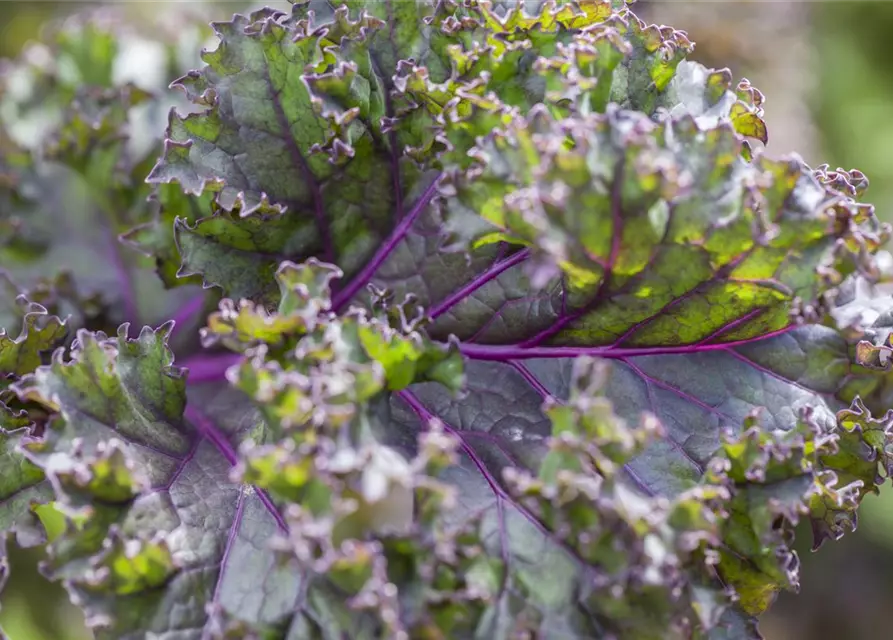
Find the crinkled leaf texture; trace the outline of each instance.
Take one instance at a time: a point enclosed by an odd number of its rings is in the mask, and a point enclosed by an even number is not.
[[[155,127],[174,101],[148,91],[163,91],[165,67],[178,65],[174,47],[161,31],[154,31],[154,43],[143,38],[109,12],[91,12],[47,29],[48,42],[30,45],[17,61],[0,61],[0,321],[0,413],[2,530],[14,532],[20,546],[46,542],[33,505],[50,503],[54,493],[42,470],[23,456],[19,444],[42,434],[53,415],[38,403],[17,398],[12,386],[46,362],[56,348],[70,342],[76,328],[113,328],[123,321],[156,322],[169,318],[186,299],[201,307],[195,288],[168,294],[151,270],[151,262],[125,247],[116,236],[151,211],[145,179],[161,147]],[[181,329],[197,321],[186,306],[177,316]],[[0,581],[6,578],[5,534],[0,544]],[[195,28],[184,25],[177,35],[187,42]],[[139,56],[139,71],[133,70],[133,53]]]
[[[153,331],[145,328],[135,340],[127,340],[125,330],[115,339],[83,332],[78,335],[68,363],[59,356],[22,383],[21,394],[55,404],[61,419],[41,439],[24,443],[25,456],[46,470],[71,519],[66,532],[52,544],[48,575],[65,579],[74,600],[85,606],[89,625],[103,625],[110,637],[144,637],[145,633],[179,632],[202,634],[206,603],[217,601],[242,608],[249,605],[238,598],[247,582],[266,581],[275,597],[294,598],[297,594],[273,587],[277,581],[291,582],[275,569],[271,551],[265,553],[263,541],[284,524],[266,495],[229,481],[235,445],[253,431],[257,419],[251,411],[233,409],[223,392],[197,387],[195,404],[210,407],[209,416],[185,409],[187,400],[184,374],[170,364],[171,356],[164,343],[171,325]],[[220,572],[229,557],[247,563],[238,570]],[[270,603],[258,592],[258,613]]]
[[[15,359],[8,399],[24,429],[10,433],[3,462],[3,502],[45,500],[51,490],[68,529],[51,543],[47,574],[64,582],[99,637],[222,638],[571,638],[758,637],[755,619],[781,590],[799,586],[791,532],[801,517],[811,520],[817,545],[854,527],[857,503],[889,476],[893,412],[886,412],[889,331],[860,291],[883,274],[873,256],[889,234],[860,199],[867,182],[862,175],[765,157],[751,140],[766,141],[761,94],[747,83],[683,60],[692,47],[684,32],[644,25],[628,9],[605,0],[572,2],[296,2],[291,15],[269,9],[214,25],[221,44],[202,55],[206,65],[176,82],[200,110],[171,115],[162,157],[150,174],[157,207],[124,237],[153,256],[167,286],[199,280],[227,295],[200,334],[205,353],[183,354],[176,366],[169,346],[170,322],[132,337],[79,330],[73,345],[42,366],[33,354],[53,348],[56,327],[37,306],[25,314],[18,340],[0,336],[0,366]]]

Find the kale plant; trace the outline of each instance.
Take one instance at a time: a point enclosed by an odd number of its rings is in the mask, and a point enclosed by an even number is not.
[[[196,71],[185,71],[175,34],[156,33],[154,75],[179,74],[180,98],[120,77],[121,59],[135,39],[131,27],[101,16],[68,24],[3,68],[0,199],[0,246],[4,287],[0,341],[0,526],[21,545],[47,545],[46,577],[63,583],[97,638],[429,639],[758,638],[757,618],[781,591],[799,588],[793,529],[803,518],[812,523],[815,547],[856,527],[856,507],[893,469],[890,303],[879,292],[889,272],[888,229],[860,199],[868,183],[862,174],[767,157],[761,93],[747,82],[684,59],[694,49],[684,32],[645,24],[617,0],[559,2],[297,0],[290,13],[267,9],[212,25],[219,42]],[[42,522],[53,512],[65,519],[63,530],[48,537]],[[151,73],[144,55],[137,79]],[[163,115],[176,99],[163,135]]]

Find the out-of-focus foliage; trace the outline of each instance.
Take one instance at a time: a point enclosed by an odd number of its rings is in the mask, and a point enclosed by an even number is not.
[[[887,35],[893,27],[893,6],[889,3],[859,3],[840,5],[817,3],[811,10],[814,25],[811,40],[817,78],[815,82],[816,90],[811,102],[821,146],[829,157],[842,166],[849,166],[857,160],[872,182],[871,195],[881,217],[888,220],[893,219],[893,133],[893,121],[890,116],[893,105],[893,67],[888,63],[889,49]]]

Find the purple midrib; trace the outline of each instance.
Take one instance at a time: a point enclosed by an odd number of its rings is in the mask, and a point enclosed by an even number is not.
[[[363,286],[369,283],[377,271],[407,235],[417,219],[432,201],[437,192],[440,176],[436,176],[421,195],[407,214],[403,216],[390,235],[358,274],[341,290],[336,293],[333,299],[332,308],[337,312],[342,310],[353,299]]]
[[[610,345],[590,347],[525,347],[520,344],[501,345],[457,342],[461,354],[468,359],[511,363],[518,360],[551,358],[572,358],[584,355],[609,359],[624,360],[637,357],[659,355],[682,355],[705,352],[720,351],[732,351],[737,347],[772,339],[790,332],[800,325],[792,324],[781,329],[754,338],[731,342],[706,344],[700,343],[665,347],[619,348]],[[225,379],[226,370],[242,361],[244,357],[240,354],[227,353],[223,354],[202,354],[187,360],[182,366],[189,371],[189,383],[199,383],[221,381]]]
[[[297,172],[302,178],[309,189],[312,200],[315,220],[323,248],[324,260],[334,263],[335,255],[335,249],[329,222],[324,209],[322,192],[317,178],[313,173],[303,152],[291,132],[291,127],[282,104],[280,92],[276,90],[268,68],[267,67],[265,79],[272,104],[283,139],[286,144],[286,149]]]
[[[554,536],[534,514],[520,504],[513,500],[474,449],[464,440],[463,432],[431,413],[425,405],[410,391],[404,390],[396,394],[410,409],[424,425],[429,423],[434,419],[438,419],[446,431],[458,439],[462,451],[475,466],[490,488],[497,501],[497,505],[507,502],[511,503],[518,513],[543,535],[549,538],[559,547],[566,551],[584,565],[586,565],[568,545]],[[508,552],[504,547],[503,552]]]
[[[768,340],[787,333],[794,329],[799,325],[791,324],[783,328],[751,339],[718,343],[698,343],[672,346],[620,348],[612,345],[598,346],[534,346],[526,347],[520,344],[507,345],[470,343],[459,343],[459,351],[469,359],[506,362],[514,360],[540,358],[572,358],[580,356],[590,356],[611,359],[623,359],[643,356],[664,355],[681,355],[713,351],[723,351],[764,340]]]
[[[188,404],[184,415],[196,428],[201,437],[209,441],[228,462],[232,467],[237,463],[238,457],[234,448],[227,438],[209,418],[193,406]],[[283,518],[267,493],[260,488],[254,487],[260,500],[276,521],[280,531],[287,531],[288,527]],[[237,522],[234,526],[238,526]]]

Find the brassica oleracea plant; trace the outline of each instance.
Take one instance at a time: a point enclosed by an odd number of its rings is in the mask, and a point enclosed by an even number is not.
[[[865,175],[767,155],[762,94],[748,82],[686,60],[694,47],[683,31],[645,24],[618,0],[491,2],[487,0],[297,0],[289,13],[268,8],[212,25],[218,41],[189,72],[183,32],[147,39],[125,23],[98,16],[68,23],[3,67],[0,145],[0,327],[0,528],[21,545],[47,545],[46,577],[63,583],[97,638],[177,640],[219,638],[436,640],[758,638],[757,620],[780,591],[799,588],[793,529],[801,519],[811,521],[815,547],[855,527],[857,506],[893,469],[890,300],[879,291],[889,273],[888,228],[863,201]],[[64,519],[63,529],[48,537],[43,522],[51,512]]]

